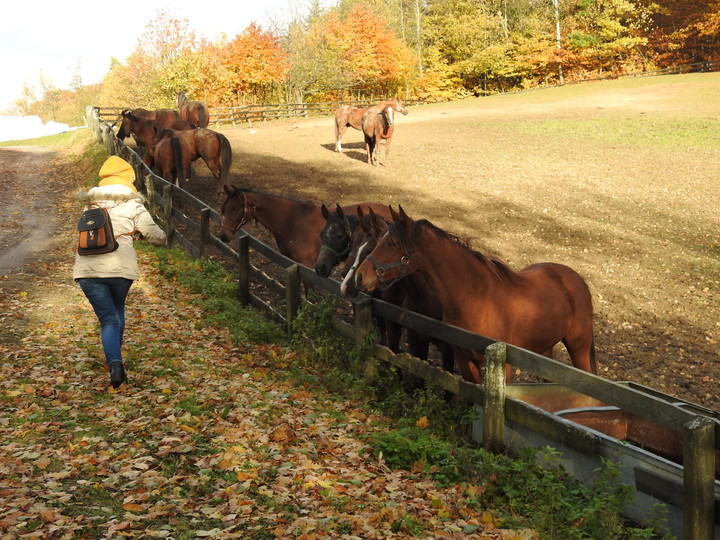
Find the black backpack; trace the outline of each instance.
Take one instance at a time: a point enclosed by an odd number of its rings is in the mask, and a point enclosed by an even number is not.
[[[78,246],[77,250],[79,255],[94,255],[108,253],[117,250],[119,245],[114,234],[110,217],[106,209],[96,205],[91,204],[85,209],[80,218],[77,227],[79,234]]]

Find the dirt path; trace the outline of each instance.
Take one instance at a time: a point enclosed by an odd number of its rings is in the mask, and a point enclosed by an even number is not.
[[[36,263],[37,256],[48,250],[54,240],[53,233],[59,225],[55,207],[59,193],[64,187],[55,183],[56,177],[53,173],[52,163],[57,154],[49,149],[37,147],[0,147],[0,175],[3,179],[3,197],[0,206],[0,276],[22,272],[27,269],[31,274]]]

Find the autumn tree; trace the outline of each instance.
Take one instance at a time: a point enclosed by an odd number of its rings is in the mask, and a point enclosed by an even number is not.
[[[264,102],[276,98],[279,87],[285,82],[289,68],[287,54],[280,44],[279,38],[270,32],[263,31],[256,23],[251,23],[244,31],[222,47],[220,52],[221,76],[223,83],[223,95],[237,104],[249,101]]]

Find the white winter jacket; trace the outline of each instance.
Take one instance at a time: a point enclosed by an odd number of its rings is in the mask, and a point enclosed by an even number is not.
[[[144,239],[157,246],[164,246],[167,242],[165,232],[156,224],[143,204],[144,197],[124,185],[108,185],[93,188],[81,195],[80,199],[85,204],[94,203],[107,209],[111,219],[113,230],[119,245],[119,249],[106,254],[83,256],[76,254],[73,275],[73,279],[97,277],[119,277],[136,281],[139,277],[137,256],[133,246],[133,239],[130,233],[137,231],[143,235]]]

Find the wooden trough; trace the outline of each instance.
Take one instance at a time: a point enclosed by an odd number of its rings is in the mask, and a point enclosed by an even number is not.
[[[626,516],[639,523],[645,522],[660,511],[672,533],[680,539],[685,538],[683,509],[685,500],[683,459],[684,445],[682,433],[615,407],[566,387],[551,383],[530,383],[505,385],[506,403],[510,408],[519,409],[523,416],[536,416],[533,429],[506,418],[504,437],[505,445],[512,450],[527,447],[552,447],[560,453],[559,462],[571,474],[586,483],[592,483],[603,458],[612,461],[620,470],[619,482],[636,487],[636,498],[623,510]],[[674,406],[710,418],[716,425],[720,425],[720,414],[631,382],[620,382],[619,384],[663,400]],[[720,538],[720,453],[715,451],[714,539]],[[477,421],[474,427],[474,439],[484,441],[483,422]],[[484,415],[484,406],[478,406],[480,418]],[[549,429],[537,429],[542,424],[553,427]]]

